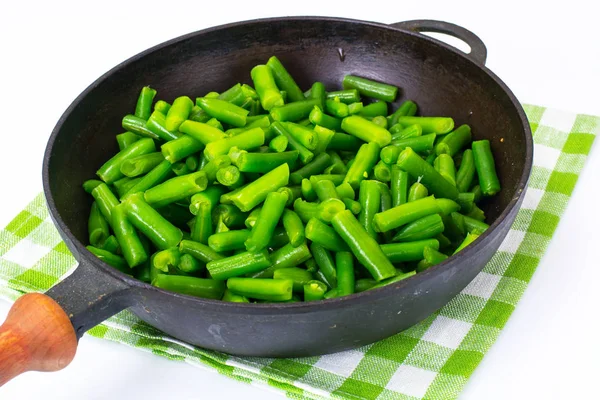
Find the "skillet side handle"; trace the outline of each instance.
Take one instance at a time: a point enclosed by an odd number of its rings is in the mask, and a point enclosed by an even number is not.
[[[29,371],[57,371],[67,366],[75,356],[77,345],[77,338],[68,316],[62,308],[49,296],[39,293],[30,293],[19,298],[14,304],[10,310],[6,320],[0,328],[0,386],[22,373]]]
[[[485,44],[477,35],[463,27],[443,21],[431,20],[413,20],[390,24],[392,26],[401,29],[414,32],[431,32],[447,34],[461,40],[470,46],[471,50],[467,55],[470,59],[483,66],[485,64],[487,56],[487,50]]]

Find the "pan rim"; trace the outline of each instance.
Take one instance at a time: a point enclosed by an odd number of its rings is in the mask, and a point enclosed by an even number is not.
[[[149,48],[121,62],[99,77],[77,96],[61,116],[51,133],[45,150],[42,171],[43,190],[51,218],[75,249],[79,263],[88,263],[121,282],[139,290],[147,290],[159,292],[164,295],[184,299],[213,310],[251,314],[301,313],[330,310],[341,307],[351,307],[356,303],[369,299],[374,300],[391,296],[410,283],[426,280],[433,274],[449,265],[478,252],[487,245],[487,239],[519,205],[525,194],[525,190],[531,173],[533,158],[533,143],[531,130],[524,111],[513,92],[502,80],[484,65],[478,64],[461,51],[447,44],[428,36],[377,22],[346,18],[317,16],[293,16],[291,17],[275,17],[255,19],[234,22],[207,28],[186,34],[166,41]],[[201,298],[172,292],[157,288],[120,272],[97,258],[76,238],[60,216],[49,187],[49,162],[53,147],[65,121],[84,98],[94,89],[121,69],[154,52],[199,35],[239,27],[273,22],[277,21],[307,21],[338,22],[371,26],[375,28],[400,32],[452,52],[480,69],[505,92],[517,112],[523,128],[526,148],[523,172],[519,180],[514,196],[498,217],[476,241],[461,252],[460,257],[450,257],[445,261],[407,279],[373,290],[366,291],[348,296],[312,302],[282,303],[235,303]]]

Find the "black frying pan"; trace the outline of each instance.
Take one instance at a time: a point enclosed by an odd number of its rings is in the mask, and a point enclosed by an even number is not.
[[[89,329],[127,307],[143,320],[172,336],[197,346],[242,356],[290,357],[319,355],[355,348],[393,335],[424,319],[452,299],[477,275],[500,246],[516,216],[530,172],[532,161],[532,137],[523,109],[507,86],[485,67],[486,49],[480,39],[465,29],[445,22],[413,21],[389,25],[337,18],[297,17],[266,19],[230,24],[193,33],[164,43],[135,56],[106,73],[83,92],[64,113],[50,137],[43,165],[44,190],[51,215],[62,237],[80,264],[73,274],[47,292],[66,312],[78,338]],[[81,188],[82,182],[93,177],[99,166],[118,150],[113,136],[119,132],[122,115],[129,113],[141,86],[149,85],[157,89],[161,98],[170,101],[183,92],[192,97],[211,91],[219,91],[238,82],[250,82],[249,71],[254,65],[265,62],[272,55],[277,55],[304,90],[315,80],[322,81],[328,89],[338,88],[344,75],[351,73],[396,85],[401,88],[398,103],[406,99],[415,100],[422,115],[450,115],[458,124],[469,123],[476,137],[491,140],[503,191],[482,207],[494,223],[476,242],[458,255],[411,278],[386,287],[342,298],[310,303],[266,304],[242,304],[208,300],[164,291],[126,276],[99,260],[85,249],[90,198]],[[461,39],[471,46],[471,54],[466,54],[417,32],[442,32]]]

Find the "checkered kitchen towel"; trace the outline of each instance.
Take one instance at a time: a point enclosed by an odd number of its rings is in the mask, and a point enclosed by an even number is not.
[[[454,299],[435,314],[408,330],[380,342],[354,350],[327,356],[293,359],[267,359],[234,357],[194,347],[165,336],[127,312],[123,312],[90,331],[90,335],[119,342],[169,358],[215,369],[220,373],[252,384],[279,388],[292,398],[397,399],[449,399],[457,397],[469,377],[500,333],[523,293],[548,245],[568,202],[596,135],[600,132],[600,118],[566,113],[534,106],[525,106],[534,134],[535,147],[534,165],[526,196],[513,226],[498,252],[475,280]],[[23,293],[34,291],[45,291],[70,272],[76,263],[53,226],[41,194],[0,233],[0,296],[13,300]]]

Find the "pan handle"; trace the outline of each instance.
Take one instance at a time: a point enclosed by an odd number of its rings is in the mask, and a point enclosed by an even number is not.
[[[113,315],[133,304],[135,297],[131,287],[107,273],[82,260],[76,270],[68,277],[49,290],[46,294],[32,293],[21,296],[11,308],[5,322],[0,327],[0,386],[22,373],[29,371],[57,371],[67,366],[75,356],[78,339],[88,330]]]
[[[410,20],[412,21],[407,21],[389,24],[392,26],[401,29],[414,32],[431,32],[447,34],[463,41],[470,46],[471,50],[466,56],[480,65],[485,65],[487,54],[486,46],[480,38],[472,32],[458,25],[443,21],[433,20]]]

